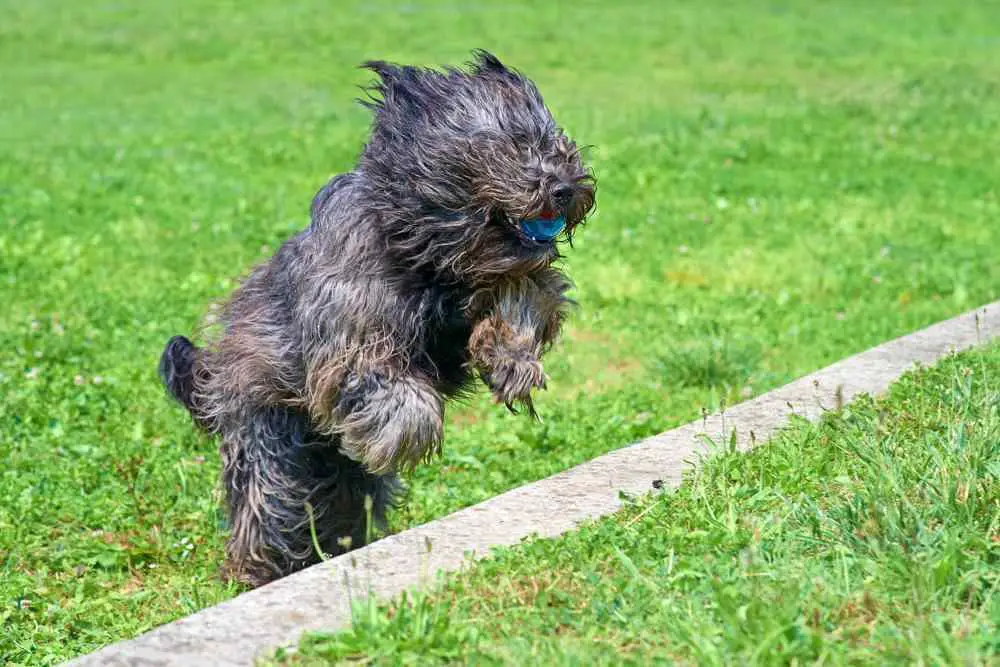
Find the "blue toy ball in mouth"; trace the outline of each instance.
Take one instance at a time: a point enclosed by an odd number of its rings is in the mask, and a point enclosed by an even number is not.
[[[565,220],[563,216],[548,218],[537,218],[529,220],[522,220],[520,224],[521,229],[526,236],[535,241],[551,241],[556,238],[565,226]]]

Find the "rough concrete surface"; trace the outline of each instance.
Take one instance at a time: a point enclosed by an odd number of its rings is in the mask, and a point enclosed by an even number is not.
[[[916,363],[929,364],[954,351],[983,343],[1000,331],[1000,301],[860,353],[761,396],[699,420],[610,453],[540,481],[531,483],[427,524],[388,537],[366,547],[312,567],[218,605],[68,663],[72,665],[248,665],[280,645],[292,643],[305,631],[341,629],[350,623],[350,602],[371,593],[381,599],[433,582],[435,572],[454,571],[467,563],[466,555],[486,556],[491,547],[514,544],[531,535],[551,537],[572,529],[581,521],[608,515],[621,507],[620,493],[641,494],[651,490],[654,479],[667,488],[676,486],[689,466],[711,450],[710,442],[729,442],[734,435],[738,447],[745,450],[766,440],[794,414],[813,420],[862,393],[877,394]]]

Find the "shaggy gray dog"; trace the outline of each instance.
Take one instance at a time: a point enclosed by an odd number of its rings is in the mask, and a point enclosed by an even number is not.
[[[508,409],[519,403],[532,414],[531,390],[545,387],[541,356],[557,337],[568,306],[569,281],[553,264],[560,256],[556,244],[569,240],[595,204],[595,183],[575,146],[554,121],[534,84],[487,52],[477,51],[468,68],[435,70],[373,61],[362,65],[379,75],[364,103],[374,112],[371,135],[354,170],[334,177],[312,200],[311,225],[286,243],[243,281],[222,310],[222,333],[200,349],[183,336],[172,337],[161,356],[159,373],[165,385],[204,430],[219,435],[230,527],[225,569],[227,576],[256,587],[318,561],[309,522],[323,551],[333,555],[369,540],[369,521],[380,527],[401,489],[396,474],[440,453],[445,400],[471,388],[477,375]]]

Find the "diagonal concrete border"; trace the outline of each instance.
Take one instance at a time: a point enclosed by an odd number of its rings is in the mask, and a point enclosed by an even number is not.
[[[350,601],[369,592],[381,599],[427,583],[427,573],[460,569],[469,554],[482,558],[491,547],[514,544],[531,535],[550,537],[568,531],[581,521],[608,515],[621,507],[620,493],[641,494],[651,490],[653,480],[662,480],[663,487],[675,487],[694,458],[709,451],[706,437],[727,443],[734,434],[738,448],[748,449],[775,433],[793,413],[811,420],[861,393],[878,394],[914,364],[934,362],[953,351],[969,348],[1000,335],[1000,305],[999,301],[848,358],[773,391],[709,417],[622,448],[548,478],[518,488],[435,521],[386,538],[354,552],[310,568],[216,606],[68,663],[75,666],[106,665],[194,666],[249,665],[275,647],[295,641],[303,631],[340,629],[350,623]]]

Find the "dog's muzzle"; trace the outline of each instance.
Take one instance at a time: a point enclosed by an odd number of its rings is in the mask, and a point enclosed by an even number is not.
[[[552,201],[534,218],[522,220],[520,226],[522,233],[531,240],[537,242],[551,242],[562,232],[566,225],[566,213],[574,195],[574,189],[570,185],[560,184],[551,193]]]

